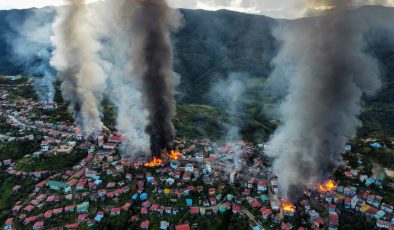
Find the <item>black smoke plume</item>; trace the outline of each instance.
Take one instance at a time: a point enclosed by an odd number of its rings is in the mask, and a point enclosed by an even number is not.
[[[139,0],[135,1],[129,1],[134,3],[132,10],[132,26],[133,44],[132,53],[134,70],[141,83],[142,96],[142,100],[148,112],[148,124],[145,131],[150,135],[150,145],[152,156],[160,157],[162,150],[172,148],[172,144],[175,136],[175,132],[172,120],[175,115],[176,110],[175,106],[176,104],[174,96],[176,94],[174,89],[178,80],[176,74],[173,72],[172,65],[173,56],[170,35],[171,30],[176,29],[180,24],[180,18],[173,9],[169,8],[165,0]]]

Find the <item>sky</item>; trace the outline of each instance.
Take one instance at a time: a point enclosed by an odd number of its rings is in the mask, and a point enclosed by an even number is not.
[[[168,0],[170,5],[175,8],[184,8],[197,9],[214,10],[225,9],[242,12],[256,14],[260,14],[277,18],[295,18],[302,17],[307,9],[311,7],[317,9],[325,9],[330,0]],[[0,9],[12,9],[16,8],[19,9],[23,8],[40,7],[51,5],[59,5],[63,4],[64,0],[0,0]],[[356,5],[378,4],[383,5],[394,6],[394,0],[351,0]],[[97,0],[89,0],[92,1],[99,1]]]

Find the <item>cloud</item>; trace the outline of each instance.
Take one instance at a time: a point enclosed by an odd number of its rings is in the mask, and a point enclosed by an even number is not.
[[[325,9],[325,2],[332,2],[334,1],[320,0],[282,0],[278,1],[270,0],[168,0],[171,7],[176,8],[201,9],[210,10],[215,10],[224,9],[248,13],[265,15],[276,18],[289,18],[289,19],[302,17],[306,12],[312,8],[321,9]],[[64,4],[64,0],[0,0],[0,9],[25,8],[38,7],[42,7],[50,5],[60,5]],[[375,5],[394,6],[394,0],[352,0],[352,6],[371,5]],[[91,0],[87,2],[102,1],[104,0]]]

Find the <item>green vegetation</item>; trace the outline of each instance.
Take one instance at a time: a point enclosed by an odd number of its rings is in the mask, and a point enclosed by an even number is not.
[[[44,155],[39,158],[26,157],[18,161],[16,167],[17,170],[28,171],[28,172],[33,171],[51,170],[54,171],[72,167],[86,156],[86,153],[81,151],[74,151],[70,154],[58,155],[48,156]]]
[[[0,175],[0,195],[1,193],[0,200],[0,221],[3,223],[5,216],[2,216],[6,213],[1,213],[5,210],[8,210],[12,208],[10,205],[13,204],[20,199],[24,198],[28,195],[31,190],[33,185],[35,185],[36,181],[29,177],[21,179],[20,178],[8,177],[5,175]],[[13,192],[12,189],[15,185],[20,185],[23,187],[17,192]]]
[[[19,141],[15,141],[7,143],[1,143],[0,146],[0,160],[10,159],[15,160],[17,160],[23,158],[26,154],[31,154],[35,151],[39,150],[40,146],[40,145],[39,141],[21,141],[17,140]]]
[[[0,78],[0,84],[3,85],[16,85],[25,83],[29,80],[28,79],[27,77],[22,77],[18,79],[14,80],[9,79],[1,77]]]

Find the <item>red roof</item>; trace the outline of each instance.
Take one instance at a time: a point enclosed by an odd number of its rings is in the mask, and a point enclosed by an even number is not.
[[[75,224],[70,224],[64,226],[68,229],[77,229],[79,227],[78,223],[73,223]]]
[[[150,224],[150,221],[148,220],[146,220],[142,222],[140,227],[146,229],[148,229]]]
[[[191,209],[191,213],[194,214],[199,214],[199,210],[201,210],[197,207],[192,207]]]
[[[111,213],[120,213],[121,209],[119,208],[112,208],[111,211]]]
[[[122,142],[126,142],[127,140],[121,137],[117,136],[112,136],[109,138],[109,142],[116,142],[114,143]]]
[[[261,181],[258,182],[258,186],[266,186],[266,181],[259,180]]]
[[[233,205],[233,206],[232,210],[236,212],[239,212],[241,210],[240,206],[237,205]]]
[[[51,210],[49,210],[45,212],[44,215],[45,218],[49,218],[52,217],[53,211]]]
[[[13,223],[13,218],[8,218],[6,221],[6,225],[9,225]]]
[[[335,225],[339,224],[338,223],[338,215],[334,214],[329,214],[329,222]]]
[[[175,230],[191,230],[190,225],[188,224],[183,224],[181,225],[177,225],[175,228]]]
[[[33,226],[33,228],[43,228],[44,224],[44,222],[43,221],[40,221],[36,222]]]
[[[261,207],[260,201],[259,203],[257,200],[253,200],[251,204],[253,208],[257,208]]]

